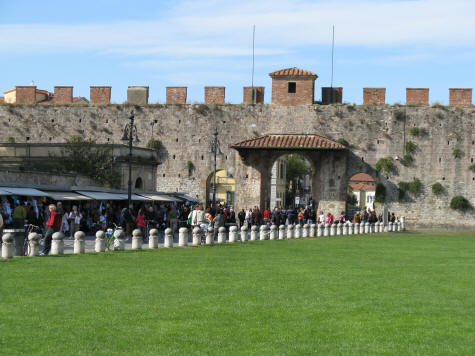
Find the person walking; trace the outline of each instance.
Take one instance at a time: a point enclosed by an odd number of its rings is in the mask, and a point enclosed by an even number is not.
[[[242,227],[244,224],[244,222],[246,218],[246,213],[244,209],[243,209],[238,213],[239,227]]]
[[[12,214],[13,222],[13,227],[16,229],[23,229],[25,224],[25,220],[27,216],[26,210],[25,209],[21,204],[20,200],[16,200],[15,205],[15,207]]]
[[[68,218],[70,229],[70,234],[71,238],[74,238],[74,234],[80,229],[80,225],[82,217],[83,217],[78,208],[76,205],[73,205],[72,210],[69,214]]]
[[[54,204],[50,204],[48,208],[49,210],[49,217],[46,223],[46,227],[47,227],[45,236],[44,245],[42,253],[44,255],[48,255],[51,249],[52,236],[55,232],[59,232],[61,228],[62,222],[62,215],[56,212],[56,207]]]

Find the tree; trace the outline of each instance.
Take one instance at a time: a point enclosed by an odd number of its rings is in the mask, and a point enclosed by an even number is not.
[[[295,154],[292,154],[287,157],[286,166],[286,179],[288,182],[306,173],[307,169],[307,167],[303,158],[299,155]]]

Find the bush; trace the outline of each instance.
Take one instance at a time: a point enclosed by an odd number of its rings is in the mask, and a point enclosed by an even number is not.
[[[431,187],[433,194],[437,196],[440,195],[443,189],[443,186],[438,182],[436,183],[434,183]]]
[[[475,164],[473,164],[469,166],[469,170],[475,173]]]
[[[457,159],[457,158],[461,158],[463,153],[460,149],[454,149],[452,153],[453,157]]]
[[[376,202],[380,203],[384,203],[385,202],[386,194],[386,188],[382,183],[378,183],[376,186],[375,196]]]
[[[408,141],[405,146],[406,150],[406,153],[410,154],[415,152],[416,148],[417,150],[417,145],[413,142],[412,141]]]
[[[414,160],[413,156],[410,154],[406,154],[405,156],[404,154],[403,160],[405,164],[405,165],[410,166],[413,164]]]
[[[349,146],[348,140],[347,142],[344,138],[340,138],[336,141],[340,144],[346,147],[350,147]]]
[[[159,151],[163,146],[160,140],[152,139],[150,139],[147,143],[146,147],[150,149],[155,149],[153,150]]]
[[[467,199],[466,199],[462,196],[456,196],[454,197],[453,197],[450,203],[450,208],[456,210],[465,211],[469,209],[470,205]]]
[[[394,165],[392,157],[387,157],[383,158],[380,158],[377,162],[375,168],[378,173],[380,172],[383,174],[387,175],[391,173],[394,169]]]
[[[419,136],[421,130],[417,127],[412,127],[409,132],[411,136],[415,137]]]
[[[193,162],[189,161],[187,161],[187,164],[186,164],[188,172],[188,175],[191,176],[194,168],[195,168]]]
[[[403,181],[398,183],[399,191],[399,200],[403,199],[406,192],[409,192],[413,197],[417,197],[420,193],[422,186],[422,184],[420,180],[416,178],[411,182],[405,182]]]
[[[7,138],[7,142],[10,143],[15,143],[15,138],[11,136],[10,136]]]

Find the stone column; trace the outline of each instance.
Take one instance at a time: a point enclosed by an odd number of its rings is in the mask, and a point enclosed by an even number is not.
[[[192,245],[195,246],[199,246],[201,243],[201,231],[200,227],[197,226],[193,228],[192,233]]]
[[[158,248],[158,239],[159,233],[157,229],[151,229],[149,232],[149,249],[154,249]]]
[[[258,239],[258,227],[256,225],[252,225],[251,228],[250,241],[254,241]]]
[[[285,225],[280,225],[279,228],[279,240],[285,239]]]
[[[99,253],[101,252],[105,252],[105,240],[104,235],[105,235],[104,231],[100,230],[98,230],[95,235],[96,236],[95,243],[95,252]]]
[[[347,221],[345,224],[344,222],[342,234],[344,235],[348,235],[349,226],[347,225],[349,225]]]
[[[166,228],[164,234],[164,248],[173,248],[173,232],[171,228]]]
[[[61,232],[55,232],[52,236],[52,242],[50,254],[53,255],[63,255],[64,253],[64,234]]]
[[[140,229],[134,229],[132,233],[132,250],[141,250],[142,248],[142,241],[143,243],[142,237],[142,233]]]
[[[351,235],[355,234],[354,228],[355,230],[355,225],[358,225],[356,224],[351,223],[353,222],[349,222],[348,225],[348,234]]]
[[[401,219],[401,226],[400,226],[402,231],[405,231],[406,229],[406,228],[405,224],[406,220],[405,216],[402,216]]]
[[[323,224],[318,224],[317,227],[317,237],[319,237],[323,236]]]
[[[335,236],[336,234],[336,224],[331,224],[330,227],[330,236]]]
[[[114,231],[114,250],[117,251],[121,251],[125,250],[125,234],[123,230],[122,229],[118,229]]]
[[[388,232],[392,232],[393,230],[393,223],[391,222],[389,222],[388,227]]]
[[[229,243],[235,243],[237,240],[237,226],[231,226],[229,229]]]
[[[212,245],[214,242],[214,228],[212,227],[208,227],[206,237],[206,242],[205,240],[206,245]]]
[[[2,258],[7,259],[13,258],[15,249],[14,242],[14,235],[11,233],[4,233],[2,237],[2,242],[3,240],[2,247]]]
[[[294,237],[293,232],[294,234],[294,226],[290,224],[288,225],[287,226],[287,239],[290,239]]]
[[[326,224],[324,225],[323,236],[329,236],[330,234],[330,225],[328,224]]]
[[[40,242],[41,236],[37,233],[33,232],[28,235],[29,245],[29,255],[30,257],[37,256],[40,254]]]
[[[226,241],[226,228],[224,227],[220,227],[218,230],[218,234],[217,243],[225,243]]]
[[[179,239],[178,246],[183,247],[188,245],[188,228],[184,227],[181,227],[179,230]]]
[[[74,254],[84,254],[85,252],[85,233],[81,231],[77,231],[74,235]]]
[[[270,230],[270,240],[275,240],[277,237],[277,226],[275,225],[271,225]]]
[[[300,224],[296,224],[294,228],[294,238],[298,239],[301,238],[302,234],[302,228]]]
[[[259,236],[259,240],[266,240],[266,232],[267,226],[265,225],[261,225],[260,227]]]
[[[246,242],[248,238],[248,231],[247,226],[242,225],[244,226],[241,227],[241,231],[240,238],[241,242]]]
[[[302,230],[302,237],[305,238],[309,237],[309,224],[304,224]]]
[[[338,223],[336,226],[336,235],[338,236],[343,234],[343,223]]]
[[[316,224],[311,224],[310,229],[310,237],[316,237]]]

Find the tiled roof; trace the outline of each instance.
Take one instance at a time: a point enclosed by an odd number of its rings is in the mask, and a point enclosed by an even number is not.
[[[268,74],[272,77],[277,76],[313,76],[316,78],[319,76],[310,71],[294,67],[290,68],[282,69]]]
[[[375,186],[370,185],[363,183],[356,183],[354,184],[350,184],[351,189],[354,191],[374,191],[376,190]]]
[[[350,182],[375,182],[375,179],[371,176],[369,174],[363,173],[359,173],[357,174],[356,174],[350,178]]]
[[[310,134],[297,135],[291,134],[270,134],[268,135],[262,136],[239,142],[232,145],[230,147],[239,149],[240,148],[259,149],[257,148],[270,149],[346,149],[346,147],[336,142],[321,136]]]

